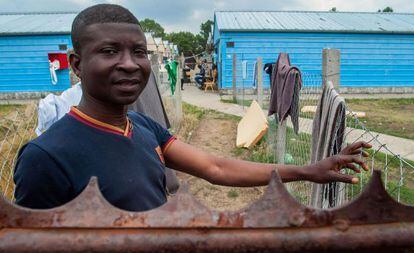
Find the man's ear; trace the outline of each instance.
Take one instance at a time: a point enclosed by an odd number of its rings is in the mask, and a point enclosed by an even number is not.
[[[70,65],[72,70],[78,78],[81,78],[81,70],[80,65],[81,59],[80,55],[73,51],[69,53],[69,59]]]

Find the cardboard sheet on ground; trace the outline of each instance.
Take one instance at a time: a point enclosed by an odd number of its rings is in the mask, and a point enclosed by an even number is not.
[[[268,127],[268,122],[266,117],[262,109],[254,99],[252,103],[248,109],[246,113],[239,123],[237,129],[237,135],[236,146],[239,147],[251,148],[253,146],[262,138],[267,131]]]

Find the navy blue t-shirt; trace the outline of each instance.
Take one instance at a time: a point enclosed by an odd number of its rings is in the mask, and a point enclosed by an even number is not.
[[[14,174],[16,203],[22,206],[42,209],[56,207],[68,202],[80,194],[93,176],[97,177],[100,190],[105,198],[116,207],[131,211],[143,211],[157,207],[166,202],[164,164],[161,150],[163,146],[171,141],[172,135],[157,123],[144,115],[129,111],[128,116],[132,123],[132,136],[130,137],[107,132],[97,128],[90,126],[68,114],[53,125],[44,133],[24,146],[20,151]]]

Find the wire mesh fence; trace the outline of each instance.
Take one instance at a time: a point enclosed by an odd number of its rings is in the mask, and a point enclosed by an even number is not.
[[[152,69],[155,76],[164,105],[171,124],[171,129],[170,129],[173,133],[178,131],[180,129],[182,117],[182,99],[180,85],[181,80],[180,75],[180,66],[177,67],[177,81],[174,94],[172,93],[171,88],[171,83],[168,76],[168,73],[165,68],[165,64],[157,62],[157,64],[152,64]]]
[[[355,185],[346,184],[328,185],[323,186],[324,202],[322,207],[332,207],[346,202],[352,199],[360,192],[371,176],[373,169],[383,170],[383,180],[388,191],[397,201],[408,204],[414,204],[414,162],[405,159],[391,149],[384,143],[380,141],[377,134],[370,131],[352,110],[352,108],[346,107],[346,127],[343,136],[345,145],[362,140],[372,143],[373,147],[369,152],[369,156],[366,160],[370,167],[369,171],[358,174],[359,183]],[[295,133],[291,122],[288,118],[284,130],[275,116],[269,116],[269,130],[263,139],[253,151],[253,160],[264,162],[305,165],[310,163],[312,148],[312,125],[316,110],[322,91],[322,75],[311,73],[302,73],[303,87],[300,92],[299,107],[299,132]],[[7,198],[12,199],[14,187],[13,182],[13,170],[17,155],[17,151],[29,140],[35,137],[34,129],[37,123],[37,107],[35,103],[23,106],[16,106],[9,113],[2,115],[0,122],[0,190]],[[181,106],[181,96],[178,83],[175,95],[171,94],[167,73],[162,65],[153,65],[153,70],[171,122],[173,131],[178,131],[182,115]],[[293,182],[287,184],[289,191],[300,201],[305,204],[311,204],[312,184],[308,182]],[[257,90],[251,88],[247,84],[237,87],[236,102],[246,107],[250,105],[251,100],[257,98]],[[264,94],[264,110],[268,110],[269,102],[269,89]],[[346,169],[345,173],[354,173]]]
[[[16,162],[18,151],[23,145],[36,136],[34,131],[37,123],[37,105],[33,103],[26,105],[10,105],[10,110],[1,114],[0,121],[0,189],[4,196],[9,199],[13,199],[14,188],[13,177],[14,166]]]
[[[372,149],[368,150],[369,157],[363,158],[369,166],[369,171],[365,171],[360,168],[362,172],[358,174],[359,184],[344,184],[340,183],[326,184],[322,186],[322,207],[326,208],[338,206],[351,200],[360,193],[370,178],[374,169],[382,171],[385,186],[390,195],[397,201],[407,204],[414,204],[414,162],[404,159],[401,155],[394,152],[384,143],[380,141],[377,134],[369,130],[350,107],[346,105],[345,119],[344,123],[346,127],[339,137],[344,139],[342,147],[336,147],[340,150],[346,145],[361,141],[365,141],[373,145]],[[312,151],[312,135],[313,121],[322,92],[322,76],[318,74],[302,72],[303,87],[300,91],[299,108],[299,131],[295,134],[290,118],[286,119],[285,126],[273,115],[268,117],[269,126],[267,134],[253,151],[252,159],[256,161],[300,165],[300,166],[310,164]],[[312,199],[312,183],[306,182],[292,182],[286,184],[291,194],[304,204],[311,205]],[[236,103],[240,105],[249,106],[252,100],[258,97],[250,87],[237,86]],[[263,110],[267,112],[270,100],[269,91],[264,90]],[[352,171],[346,168],[343,172],[349,174],[356,174]]]

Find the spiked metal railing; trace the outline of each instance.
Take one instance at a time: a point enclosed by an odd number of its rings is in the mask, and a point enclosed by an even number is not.
[[[129,212],[115,208],[104,199],[98,187],[97,179],[93,178],[83,192],[74,200],[60,207],[47,210],[35,210],[19,207],[2,197],[0,199],[0,252],[339,252],[414,252],[414,207],[403,205],[393,200],[383,188],[380,171],[375,171],[371,180],[359,197],[342,207],[333,209],[316,209],[302,205],[289,194],[275,172],[264,196],[246,208],[235,212],[221,212],[211,210],[200,203],[190,194],[186,185],[166,204],[156,209],[145,212]]]

